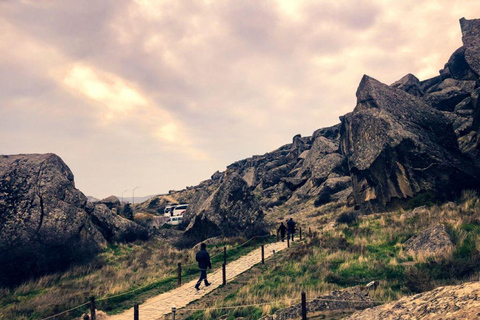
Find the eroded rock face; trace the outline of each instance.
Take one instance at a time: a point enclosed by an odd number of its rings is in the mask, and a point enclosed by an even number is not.
[[[446,254],[454,249],[454,245],[446,228],[443,224],[441,225],[434,226],[423,231],[418,234],[413,236],[405,242],[404,246],[404,250],[409,254],[416,255],[421,255],[425,257],[435,255],[439,255]]]
[[[468,64],[477,77],[480,75],[480,54],[479,50],[480,46],[480,19],[475,19],[469,20],[462,18],[460,22],[462,33],[462,41],[464,45],[465,49],[465,59]]]
[[[189,238],[204,239],[220,235],[230,236],[237,235],[242,235],[249,236],[264,233],[263,214],[255,197],[247,183],[239,175],[234,172],[228,172],[223,182],[219,187],[202,205],[199,210],[192,219],[184,235]]]
[[[402,298],[400,300],[355,313],[346,319],[349,320],[371,320],[394,319],[443,319],[447,320],[470,319],[478,319],[478,315],[480,308],[480,301],[478,297],[480,294],[480,282],[469,282],[461,285],[442,287],[426,292]]]
[[[87,198],[75,188],[73,174],[65,163],[55,154],[31,154],[29,155],[20,155],[0,156],[0,253],[0,283],[5,284],[15,283],[27,274],[34,275],[58,270],[67,267],[70,263],[84,259],[91,259],[98,250],[106,245],[107,240],[123,238],[129,228],[137,225],[115,215],[105,206],[98,208],[90,202],[87,206]],[[94,222],[94,216],[103,217],[104,222],[101,228]],[[103,230],[112,233],[111,237],[104,238]],[[134,235],[141,236],[139,228],[133,230]]]
[[[342,123],[342,132],[341,151],[347,158],[356,201],[364,212],[384,211],[393,199],[404,199],[413,197],[424,192],[432,191],[442,197],[448,197],[465,188],[478,186],[480,181],[478,170],[471,162],[464,158],[458,148],[457,140],[450,122],[441,112],[431,107],[418,98],[404,91],[390,87],[368,76],[364,76],[357,91],[357,105],[352,113],[345,116]]]

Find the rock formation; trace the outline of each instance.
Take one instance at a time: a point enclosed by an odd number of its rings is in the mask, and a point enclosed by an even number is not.
[[[137,225],[112,213],[105,205],[97,206],[87,202],[87,198],[75,188],[73,174],[65,163],[55,154],[34,154],[30,155],[22,155],[0,156],[0,251],[2,252],[0,260],[0,275],[6,275],[0,279],[3,284],[16,279],[15,274],[21,277],[26,273],[32,274],[52,271],[94,252],[105,246],[108,240],[128,240],[145,237],[145,231]]]
[[[478,297],[480,294],[480,282],[469,282],[461,285],[442,287],[426,292],[403,298],[397,301],[389,303],[376,307],[357,312],[346,319],[349,320],[370,320],[393,319],[403,319],[407,320],[420,319],[441,319],[446,320],[469,319],[478,319],[480,315],[480,301]]]
[[[421,255],[425,258],[429,256],[436,255],[447,254],[452,252],[454,248],[454,244],[445,226],[443,224],[441,225],[434,226],[423,231],[418,234],[413,236],[405,242],[404,249],[407,254],[417,255]]]
[[[443,198],[451,197],[460,190],[480,185],[480,175],[478,169],[460,152],[455,134],[450,122],[444,114],[426,103],[419,98],[402,90],[390,87],[368,76],[364,76],[357,91],[357,105],[353,112],[343,117],[341,151],[347,158],[355,199],[364,212],[376,212],[385,210],[393,200],[411,198],[419,194],[431,191]]]
[[[251,236],[257,234],[265,233],[263,221],[263,213],[258,204],[246,181],[233,172],[227,174],[219,188],[206,200],[191,219],[191,221],[184,236],[195,239],[203,239],[214,236],[221,235],[225,236],[243,234],[247,236]]]

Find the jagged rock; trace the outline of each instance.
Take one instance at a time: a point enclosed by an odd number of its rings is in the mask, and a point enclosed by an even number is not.
[[[90,217],[97,228],[102,234],[105,239],[110,242],[112,241],[117,242],[130,242],[139,239],[146,240],[148,236],[146,229],[135,223],[111,212],[107,205],[103,204],[98,204],[94,206],[88,205],[86,210],[90,213]]]
[[[407,75],[398,80],[390,86],[407,92],[413,95],[420,97],[424,94],[421,88],[421,86],[420,82],[418,78],[411,74],[407,74]]]
[[[107,206],[110,210],[120,207],[120,200],[115,196],[113,195],[106,198],[96,202],[99,204],[103,204]]]
[[[425,102],[434,108],[439,110],[453,112],[456,105],[466,98],[470,96],[470,92],[455,86],[451,87],[447,87],[438,91],[426,94],[424,97]]]
[[[480,182],[480,175],[472,163],[464,159],[458,148],[457,141],[450,123],[442,113],[428,106],[419,99],[403,91],[387,86],[368,76],[364,76],[357,91],[357,105],[353,113],[346,115],[342,122],[341,152],[347,156],[355,199],[364,212],[384,211],[392,200],[409,198],[430,190],[442,197],[449,197],[468,187],[478,186]]]
[[[468,20],[463,17],[460,21],[462,36],[462,41],[465,48],[464,56],[466,61],[470,67],[475,73],[477,77],[480,75],[480,54],[479,50],[480,46],[480,20],[478,19]]]
[[[376,307],[357,312],[345,319],[350,320],[372,320],[395,319],[415,320],[416,319],[438,319],[447,320],[470,319],[478,319],[480,307],[480,282],[471,282],[460,285],[443,287],[437,288],[431,291],[421,293],[411,296],[404,297],[399,300]]]
[[[465,47],[463,46],[454,52],[445,66],[444,69],[439,72],[445,78],[453,77],[454,79],[467,80],[476,80],[476,76],[465,59]]]
[[[188,238],[194,238],[200,240],[219,235],[237,235],[242,234],[248,236],[261,232],[264,232],[263,213],[248,185],[239,175],[234,172],[227,172],[224,181],[214,193],[206,200],[195,214],[186,230],[185,235]]]
[[[11,284],[21,280],[26,276],[32,276],[60,270],[67,267],[72,263],[91,258],[98,250],[106,245],[106,240],[95,223],[86,208],[97,208],[91,202],[87,203],[87,199],[80,191],[75,188],[73,174],[65,163],[57,156],[53,154],[31,154],[27,155],[18,155],[0,156],[0,252],[0,284]],[[106,220],[112,214],[106,206],[103,214]]]
[[[416,255],[421,255],[425,257],[433,255],[445,254],[452,251],[454,247],[453,243],[446,227],[442,224],[427,229],[423,231],[418,234],[413,236],[405,242],[404,246],[404,250],[409,254]]]

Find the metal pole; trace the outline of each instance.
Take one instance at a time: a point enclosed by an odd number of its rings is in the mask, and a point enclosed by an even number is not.
[[[224,246],[223,255],[224,260],[224,264],[226,264],[227,260],[227,253],[226,246]]]
[[[172,306],[172,310],[173,320],[175,320],[176,311],[176,307],[174,306]]]
[[[96,320],[96,315],[95,311],[96,307],[95,301],[95,297],[91,296],[93,297],[90,297],[90,306],[91,316],[91,320]]]
[[[290,234],[288,234],[287,237],[287,248],[290,248]]]
[[[303,292],[301,293],[301,297],[302,303],[301,301],[302,309],[302,320],[307,320],[307,311],[306,300],[306,296],[305,292]]]
[[[180,286],[181,286],[181,273],[182,269],[180,261],[178,264],[177,273],[177,285]]]
[[[225,287],[226,283],[226,264],[222,264],[222,268],[223,280],[223,284]]]
[[[134,204],[134,194],[135,190],[141,187],[142,186],[138,186],[134,188],[132,192],[132,208]]]
[[[121,203],[123,203],[123,194],[128,191],[128,189],[124,191],[123,191],[121,195]]]
[[[261,261],[263,265],[265,263],[264,258],[264,245],[261,245]]]
[[[134,320],[139,320],[139,304],[134,304]]]

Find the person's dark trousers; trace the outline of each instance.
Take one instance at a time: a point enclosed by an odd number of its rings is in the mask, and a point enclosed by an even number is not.
[[[285,233],[282,233],[281,236],[281,241],[284,242],[285,237]]]
[[[207,271],[208,270],[204,269],[199,270],[201,271],[200,277],[196,285],[195,286],[196,290],[197,288],[198,290],[201,283],[203,279],[205,284],[207,286],[211,285],[210,284],[207,280]]]
[[[288,237],[292,240],[290,241],[294,241],[294,232],[288,232]]]

